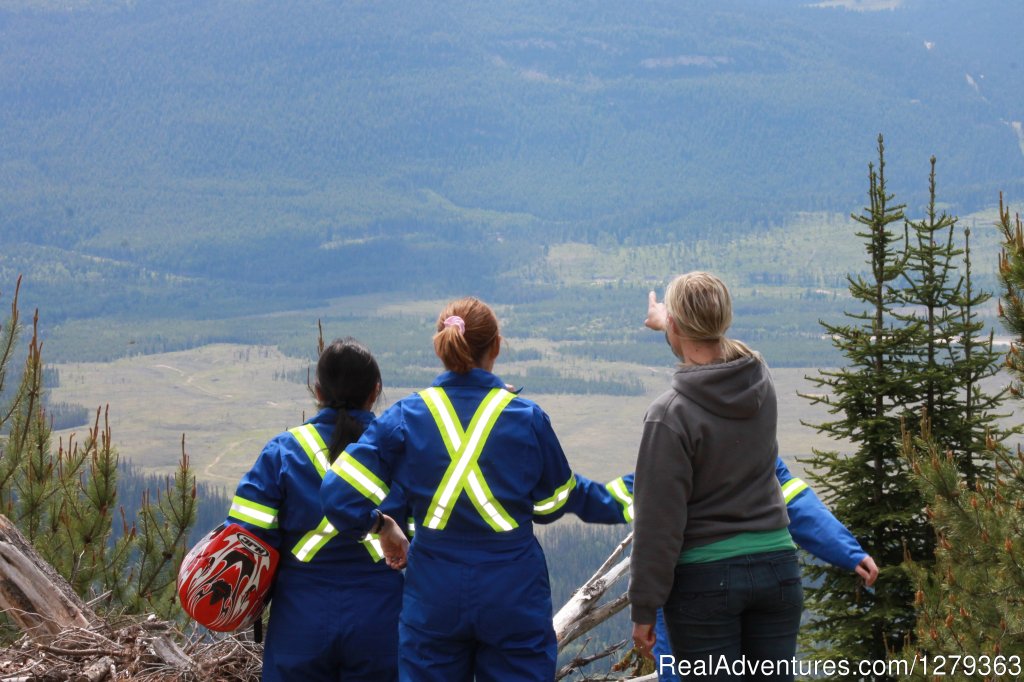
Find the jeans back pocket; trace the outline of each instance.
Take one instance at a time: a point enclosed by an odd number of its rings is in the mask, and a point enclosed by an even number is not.
[[[729,570],[727,566],[718,565],[684,564],[676,567],[673,586],[665,607],[666,616],[671,617],[677,614],[696,620],[705,620],[726,611],[729,603]]]

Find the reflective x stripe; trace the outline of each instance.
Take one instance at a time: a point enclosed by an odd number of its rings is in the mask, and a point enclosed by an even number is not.
[[[575,475],[571,474],[569,480],[555,491],[554,495],[538,502],[534,504],[533,513],[537,515],[545,515],[553,513],[565,505],[571,491],[575,486],[577,482]]]
[[[331,467],[331,471],[348,482],[366,497],[377,504],[381,503],[388,493],[389,489],[385,483],[344,450]]]
[[[317,528],[309,532],[298,542],[293,550],[293,554],[301,561],[306,562],[310,561],[323,546],[338,533],[325,516]],[[383,557],[383,551],[380,544],[378,535],[367,534],[361,542],[376,563]]]
[[[437,425],[451,461],[427,511],[425,523],[427,528],[443,529],[461,492],[467,489],[470,499],[483,519],[497,532],[513,530],[518,525],[495,498],[478,466],[478,461],[485,443],[499,415],[515,395],[501,388],[491,389],[474,414],[467,430],[463,431],[458,416],[443,390],[436,386],[420,392]]]
[[[297,543],[292,552],[300,561],[307,562],[333,537],[337,534],[336,530],[329,522],[326,518],[323,518],[318,527],[308,533]]]
[[[278,510],[254,502],[235,495],[232,501],[229,513],[229,517],[235,518],[265,529],[275,529],[278,525]]]
[[[329,450],[313,424],[307,424],[290,430],[322,479],[329,468],[340,474],[334,467],[329,465],[328,455]],[[325,516],[316,528],[306,533],[292,549],[293,555],[302,562],[309,562],[327,542],[337,535],[337,531]],[[361,542],[376,563],[384,556],[377,537],[368,534]],[[371,477],[375,479],[379,485],[377,491],[383,488],[383,492],[378,503],[387,495],[387,487],[366,470],[359,465]]]
[[[799,493],[808,488],[807,484],[799,478],[792,478],[781,487],[785,502],[788,505]]]
[[[383,557],[383,550],[379,539],[379,535],[373,534],[367,534],[361,542],[370,554],[375,562],[380,561]]]
[[[626,522],[632,522],[634,517],[633,502],[633,498],[625,484],[622,477],[620,477],[606,484],[606,488],[612,496],[622,505],[623,511],[623,517]]]
[[[328,458],[329,449],[320,436],[313,424],[307,424],[289,430],[309,457],[322,479],[330,465]]]

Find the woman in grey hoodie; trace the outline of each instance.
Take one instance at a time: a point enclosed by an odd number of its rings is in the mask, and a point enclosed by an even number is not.
[[[634,540],[629,591],[635,643],[643,651],[653,647],[656,610],[663,606],[678,674],[725,680],[761,679],[792,680],[803,598],[798,560],[789,532],[787,511],[775,473],[777,401],[769,370],[759,355],[740,342],[724,337],[732,318],[731,298],[722,280],[705,272],[693,272],[675,277],[665,292],[668,317],[665,337],[681,364],[673,376],[671,388],[653,402],[647,412],[636,465]]]

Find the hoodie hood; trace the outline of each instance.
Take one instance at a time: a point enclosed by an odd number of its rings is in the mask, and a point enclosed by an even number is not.
[[[767,367],[759,356],[741,358],[729,362],[680,367],[673,376],[672,385],[676,391],[714,415],[729,419],[745,419],[755,414],[773,392],[772,380]]]

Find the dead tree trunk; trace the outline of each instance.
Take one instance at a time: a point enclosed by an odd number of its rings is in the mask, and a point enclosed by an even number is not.
[[[96,682],[106,678],[115,667],[128,664],[158,666],[174,674],[195,670],[196,664],[166,632],[159,622],[133,625],[114,632],[74,591],[65,579],[41,557],[9,519],[0,514],[0,608],[32,641],[39,656],[35,664],[27,668],[27,680],[49,675],[55,679],[78,679]],[[150,627],[162,632],[149,632]]]
[[[75,593],[70,586],[36,551],[16,527],[4,516],[0,514],[0,607],[22,631],[38,642],[48,642],[70,628],[90,628],[100,621],[90,608]]]
[[[579,588],[554,617],[553,622],[559,649],[623,609],[628,603],[628,597],[624,594],[607,604],[598,608],[598,602],[621,577],[627,574],[629,566],[629,558],[622,558],[632,539],[631,532],[618,546],[589,580]]]
[[[553,623],[559,650],[622,610],[629,604],[628,594],[624,593],[611,600],[599,605],[602,598],[629,571],[629,557],[623,557],[632,540],[631,532],[617,547],[588,581],[579,588],[553,618]],[[561,669],[555,679],[561,679],[583,666],[596,660],[610,656],[626,645],[624,640],[592,656],[579,656]],[[650,682],[658,680],[656,674],[630,678],[627,682]],[[622,680],[617,676],[604,677],[588,677],[588,679],[610,679]]]

